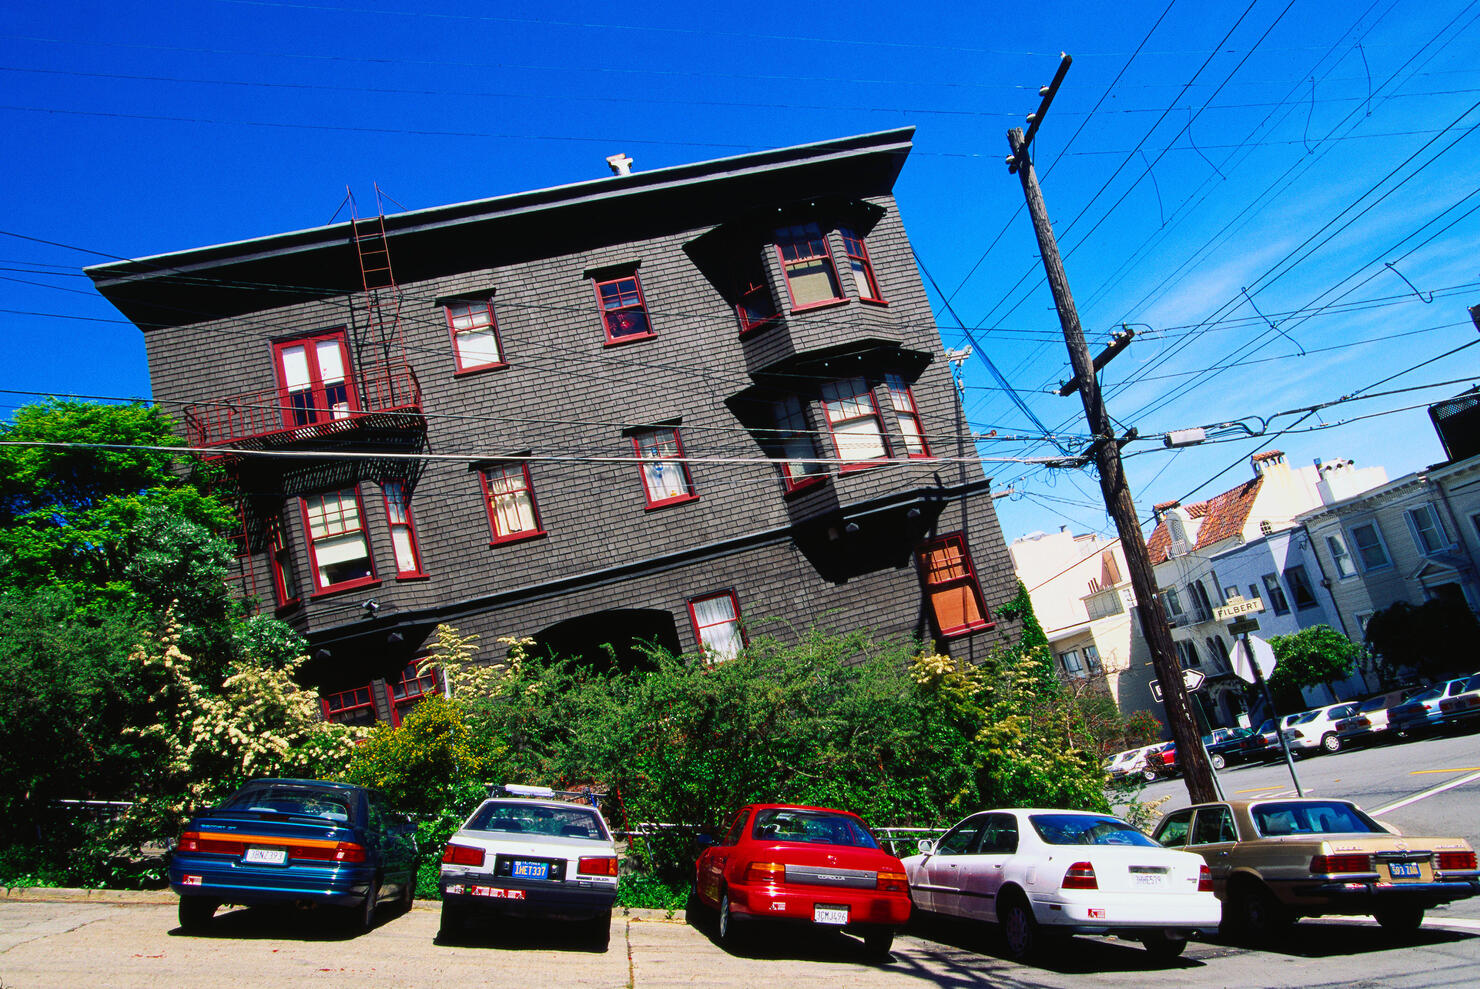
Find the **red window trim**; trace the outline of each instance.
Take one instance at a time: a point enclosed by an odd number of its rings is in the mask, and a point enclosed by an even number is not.
[[[314,397],[316,415],[307,424],[294,421],[296,409],[291,400],[282,359],[283,350],[302,344],[307,352],[312,349],[310,345],[320,341],[333,339],[339,341],[344,367],[344,386],[349,416],[359,412],[355,375],[346,332],[342,327],[334,330],[272,341],[274,372],[285,429],[295,429],[330,421],[334,418],[329,409],[326,390],[319,374],[316,360],[308,362],[310,377],[310,391]]]
[[[379,716],[375,708],[373,697],[373,684],[368,683],[364,686],[351,688],[322,695],[320,699],[323,720],[338,724],[353,724],[358,723],[342,720],[338,716],[350,711],[369,710],[372,715],[372,721],[379,721]],[[365,701],[336,706],[331,702],[364,690]]]
[[[333,491],[353,490],[360,522],[360,529],[365,541],[370,572],[368,576],[323,587],[319,586],[319,571],[316,548],[307,507],[308,495],[298,496],[304,533],[308,546],[311,569],[310,576],[313,589],[309,598],[317,598],[357,588],[377,586],[381,584],[374,560],[374,554],[368,532],[362,497],[357,484]],[[330,492],[315,492],[320,496]]]
[[[683,444],[678,427],[666,427],[657,429],[646,430],[633,434],[632,441],[638,461],[639,475],[642,483],[646,501],[645,511],[698,500],[691,473],[687,465]],[[655,500],[649,487],[645,467],[651,458],[663,461],[676,461],[683,474],[687,492],[676,496]],[[641,437],[652,434],[659,434],[669,432],[673,437],[677,453],[675,457],[648,458],[643,453],[640,442]]]
[[[531,508],[534,518],[535,528],[512,533],[500,533],[494,511],[487,473],[492,467],[481,468],[478,473],[483,495],[483,502],[490,526],[490,538],[489,542],[490,546],[523,541],[546,536],[547,532],[543,527],[542,519],[527,462],[520,461],[517,465],[523,473],[525,489],[529,495]],[[507,468],[515,465],[506,463],[500,466]]]
[[[851,227],[841,226],[837,228],[843,241],[846,256],[850,262],[850,271],[855,261],[862,265],[869,292],[865,293],[858,285],[855,271],[855,287],[859,287],[859,297],[861,301],[887,306],[888,302],[883,297],[879,289],[877,278],[864,238],[859,235]],[[854,254],[853,247],[856,243],[858,253]]]
[[[735,310],[741,326],[739,337],[744,338],[767,327],[775,325],[780,321],[780,313],[774,311],[768,316],[752,322],[746,314],[745,299],[758,293],[764,293],[773,310],[777,309],[770,287],[766,283],[747,280],[745,286],[740,293],[740,301],[736,303]]]
[[[801,312],[836,305],[845,304],[849,301],[842,287],[830,241],[826,233],[817,222],[790,225],[777,230],[775,250],[787,288],[791,312]],[[832,280],[838,295],[830,299],[826,299],[811,303],[799,304],[792,289],[790,271],[782,246],[783,242],[794,242],[794,238],[788,236],[790,230],[796,227],[803,228],[816,228],[825,250],[825,255],[809,255],[809,258],[824,257],[832,272]]]
[[[385,484],[381,488],[388,526],[392,541],[392,558],[397,570],[396,580],[425,578],[429,576],[425,570],[409,496],[406,492],[406,481],[400,480],[386,482],[400,487],[404,501],[402,508],[405,521],[399,523],[394,520],[391,509],[391,502]],[[401,571],[399,558],[395,546],[395,535],[398,528],[405,528],[408,532],[412,553],[415,559],[415,570]]]
[[[829,478],[825,470],[798,480],[792,473],[790,460],[783,455],[777,458],[781,469],[784,487],[784,495],[788,497],[798,492],[806,490],[823,483]],[[797,402],[797,412],[801,419],[801,431],[807,432],[812,438],[813,456],[817,456],[816,443],[816,433],[812,431],[800,398],[796,396],[786,396],[773,402],[773,406],[784,404],[788,398]],[[781,430],[779,418],[776,429]]]
[[[916,551],[917,570],[927,598],[928,609],[943,638],[954,638],[995,627],[995,621],[990,617],[964,534],[959,531],[941,535],[922,544]],[[930,598],[931,592],[965,585],[970,588],[981,617],[980,621],[947,629],[939,626],[939,619]],[[965,572],[963,576],[948,579],[932,584],[928,567],[928,557],[932,549],[955,543],[959,548],[959,554]]]
[[[639,274],[635,270],[633,273],[605,279],[592,279],[595,297],[602,321],[605,338],[603,346],[617,346],[641,340],[651,339],[657,336],[652,324],[651,314],[646,304],[645,295]],[[628,310],[633,308],[640,309],[648,327],[647,332],[617,337],[613,335],[608,313]],[[638,300],[636,307],[629,306],[616,309],[608,310],[602,299],[601,287],[631,280],[634,284]]]
[[[855,394],[855,398],[862,394],[867,394],[873,411],[873,415],[884,451],[882,455],[867,460],[843,462],[843,455],[833,421],[827,407],[827,398],[822,398],[823,413],[837,457],[841,464],[838,473],[847,473],[878,467],[892,458],[892,451],[887,431],[883,425],[884,420],[872,386],[868,383],[867,378],[859,377],[836,380],[828,384],[837,384],[843,381],[862,381],[864,390]]]
[[[917,436],[922,449],[920,453],[909,452],[908,437],[901,431],[905,444],[905,452],[908,459],[934,459],[930,449],[930,445],[923,426],[923,420],[920,414],[910,385],[906,383],[901,375],[890,373],[885,376],[885,386],[890,395],[891,410],[895,413],[896,423],[900,418],[909,417],[914,421]],[[901,410],[894,403],[895,392],[901,392],[908,405],[908,410]],[[895,388],[891,381],[899,382],[899,389]]]
[[[399,680],[385,679],[385,696],[390,713],[392,726],[399,727],[403,719],[402,707],[408,712],[424,698],[441,693],[443,688],[440,672],[436,667],[429,667],[427,676],[432,679],[432,684],[428,689],[421,684],[422,677],[415,676],[415,670],[422,660],[416,659],[400,671]],[[409,687],[413,684],[420,688],[416,695],[411,695],[408,690],[407,696],[397,699],[394,695],[395,686]],[[405,675],[409,669],[413,675],[409,681]]]
[[[442,306],[448,327],[455,365],[454,375],[458,376],[509,367],[507,362],[504,358],[505,352],[492,299],[485,299],[450,300]],[[453,323],[453,309],[456,305],[468,307],[470,316],[479,306],[486,308],[495,343],[499,354],[499,360],[477,364],[464,365],[457,338],[458,334]]]
[[[291,568],[292,562],[285,535],[281,514],[268,518],[268,556],[277,611],[281,611],[300,603],[301,590],[289,597],[288,590],[288,577],[292,575]]]
[[[695,610],[695,604],[701,602],[723,597],[729,597],[735,617],[734,620],[737,626],[743,647],[749,645],[748,636],[746,632],[736,592],[732,588],[704,594],[686,599],[686,604],[694,633],[701,653],[705,648],[702,633]]]

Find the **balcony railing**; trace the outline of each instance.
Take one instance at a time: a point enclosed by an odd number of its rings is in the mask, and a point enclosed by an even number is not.
[[[355,421],[369,415],[400,410],[420,410],[421,390],[412,369],[402,361],[367,365],[352,376],[353,392],[340,385],[290,392],[280,387],[187,406],[183,411],[191,446],[212,447],[270,438],[283,442],[314,438],[352,428]]]

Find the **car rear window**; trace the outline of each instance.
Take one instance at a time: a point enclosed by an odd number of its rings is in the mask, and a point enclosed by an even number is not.
[[[878,844],[857,819],[848,815],[819,811],[782,808],[771,808],[757,812],[752,829],[752,837],[757,840],[807,843],[878,849]]]
[[[1157,843],[1129,824],[1112,817],[1080,814],[1038,814],[1029,816],[1029,820],[1041,839],[1046,843],[1056,845],[1129,845],[1158,847]]]
[[[1349,804],[1332,801],[1292,801],[1264,803],[1253,806],[1249,811],[1260,834],[1266,836],[1359,833],[1386,833],[1384,829],[1364,813]]]
[[[512,834],[527,834],[551,837],[567,837],[606,841],[607,834],[598,814],[593,810],[573,805],[568,807],[498,801],[492,801],[481,806],[464,826],[464,830]]]
[[[342,791],[298,786],[272,786],[268,787],[251,787],[238,792],[221,805],[221,809],[259,813],[322,818],[337,823],[350,822],[352,805],[351,797]]]

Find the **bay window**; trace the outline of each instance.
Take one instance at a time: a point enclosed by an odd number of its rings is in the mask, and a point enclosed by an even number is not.
[[[903,435],[907,455],[911,458],[928,458],[930,454],[923,430],[921,419],[911,389],[899,374],[885,374],[885,382],[893,411],[898,425]]]
[[[368,584],[376,578],[366,534],[358,489],[350,487],[321,494],[306,496],[301,499],[317,593]]]
[[[437,694],[441,691],[439,676],[435,668],[420,661],[412,661],[395,677],[386,679],[386,697],[391,715],[391,724],[398,727],[405,716],[425,697]]]
[[[864,240],[848,227],[839,227],[838,231],[842,238],[846,256],[853,274],[856,289],[861,300],[884,303]]]
[[[788,492],[820,482],[827,475],[825,466],[817,462],[816,443],[801,403],[797,396],[787,396],[773,403],[773,415],[776,426],[773,442],[769,444],[781,461],[781,468]]]
[[[824,234],[815,222],[780,229],[776,231],[776,244],[794,310],[843,300],[833,259]]]
[[[321,697],[321,710],[325,720],[344,725],[366,726],[375,724],[378,719],[374,705],[370,685],[326,694]]]
[[[888,458],[889,452],[878,407],[872,392],[862,377],[823,383],[821,391],[826,418],[836,449],[837,457],[844,462],[841,470],[846,471],[866,466],[867,462]]]

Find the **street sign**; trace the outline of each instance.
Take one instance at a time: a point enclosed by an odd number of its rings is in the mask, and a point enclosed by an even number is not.
[[[1196,691],[1201,687],[1206,679],[1206,675],[1199,671],[1185,668],[1182,672],[1183,686],[1189,692]],[[1164,699],[1159,681],[1153,679],[1150,683],[1150,689],[1155,700],[1160,702]]]
[[[1246,633],[1252,633],[1258,631],[1260,627],[1258,620],[1251,617],[1238,619],[1229,623],[1228,627],[1229,633],[1236,636]]]
[[[1238,597],[1230,597],[1227,604],[1214,609],[1214,618],[1218,621],[1229,621],[1240,616],[1263,612],[1265,608],[1261,598],[1245,599]]]

